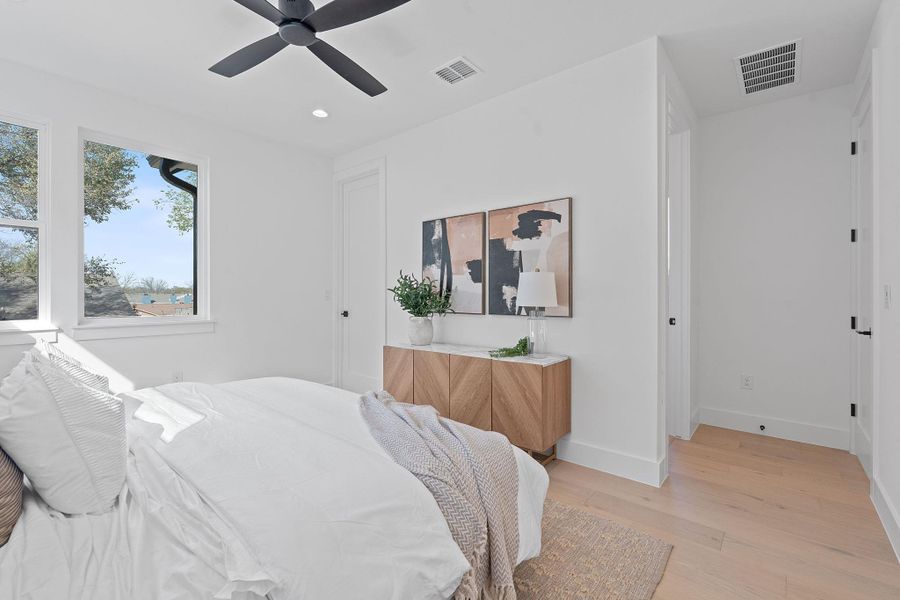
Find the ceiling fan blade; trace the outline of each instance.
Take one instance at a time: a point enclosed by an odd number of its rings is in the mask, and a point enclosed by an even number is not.
[[[307,17],[303,22],[317,32],[326,31],[358,22],[376,16],[405,4],[408,0],[335,0],[317,10]]]
[[[217,74],[227,77],[233,77],[250,69],[270,58],[289,45],[277,33],[271,36],[258,41],[234,53],[213,66],[209,70]]]
[[[234,0],[238,3],[275,24],[278,25],[289,19],[281,11],[265,0]]]
[[[373,97],[387,91],[387,88],[365,70],[345,55],[322,40],[318,40],[313,44],[308,46],[309,50],[333,70],[349,82],[367,94]]]

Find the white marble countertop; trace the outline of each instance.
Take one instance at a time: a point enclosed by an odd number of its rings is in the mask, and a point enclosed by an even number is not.
[[[407,342],[387,343],[387,345],[393,347],[414,350],[425,351],[494,360],[532,364],[546,367],[569,360],[569,356],[547,354],[539,356],[532,355],[515,357],[501,358],[491,357],[489,353],[493,348],[470,346],[455,344],[435,343],[425,346],[415,346]]]

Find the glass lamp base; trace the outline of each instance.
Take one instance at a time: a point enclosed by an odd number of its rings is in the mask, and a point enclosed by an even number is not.
[[[544,309],[538,308],[534,308],[529,310],[528,323],[528,333],[529,353],[537,357],[545,355],[547,351],[547,322]]]

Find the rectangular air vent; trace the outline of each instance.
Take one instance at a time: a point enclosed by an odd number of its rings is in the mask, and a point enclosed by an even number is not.
[[[460,57],[434,70],[434,74],[443,81],[452,85],[459,83],[481,72],[475,65],[463,57]]]
[[[794,41],[735,58],[734,60],[740,84],[745,95],[751,94],[776,87],[796,83],[799,79],[801,40]]]

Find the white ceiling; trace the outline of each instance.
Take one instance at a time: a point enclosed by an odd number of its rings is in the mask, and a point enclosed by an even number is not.
[[[664,44],[673,64],[689,94],[695,109],[700,116],[708,116],[841,85],[852,82],[860,63],[879,4],[879,0],[818,0],[812,1],[784,0],[759,17],[709,28],[701,28],[664,37]],[[742,94],[733,58],[794,40],[802,39],[800,75],[797,83],[746,96]]]
[[[220,121],[270,139],[289,142],[322,154],[336,155],[462,109],[567,68],[660,34],[701,116],[736,109],[760,101],[849,82],[853,76],[878,4],[877,0],[546,0],[414,0],[390,13],[320,36],[368,69],[390,89],[373,100],[350,86],[302,48],[290,48],[249,72],[230,80],[208,73],[208,67],[244,45],[275,32],[274,26],[231,0],[25,0],[0,0],[0,58],[52,72],[102,88],[141,98],[150,103]],[[802,84],[750,98],[741,98],[731,60],[735,55],[798,37],[805,38]],[[453,87],[438,80],[430,70],[463,54],[486,72]],[[326,108],[333,117],[320,121],[309,114],[316,107]]]

